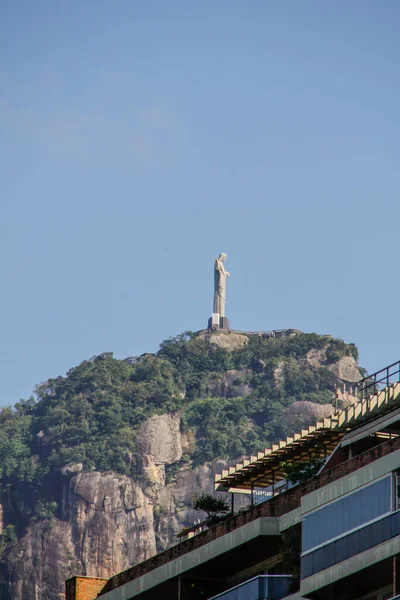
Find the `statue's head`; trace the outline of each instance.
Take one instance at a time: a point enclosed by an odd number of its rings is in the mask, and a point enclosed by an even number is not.
[[[220,253],[219,258],[218,256],[219,260],[224,261],[226,260],[227,256],[228,255],[224,253]]]

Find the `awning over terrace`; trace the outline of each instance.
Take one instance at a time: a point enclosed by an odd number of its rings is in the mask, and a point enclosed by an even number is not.
[[[215,487],[216,491],[250,492],[255,488],[267,487],[285,478],[281,462],[306,463],[312,460],[329,456],[347,432],[358,427],[380,415],[390,411],[397,407],[400,400],[400,383],[393,383],[375,394],[341,410],[292,436],[288,437],[284,440],[236,465],[215,475]]]

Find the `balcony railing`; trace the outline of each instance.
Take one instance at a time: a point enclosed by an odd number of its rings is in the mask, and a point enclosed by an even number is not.
[[[288,595],[292,578],[292,575],[260,575],[249,580],[215,596],[209,600],[280,600]]]

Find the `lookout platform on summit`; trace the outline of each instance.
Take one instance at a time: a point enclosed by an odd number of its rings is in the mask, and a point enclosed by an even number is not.
[[[196,335],[205,333],[210,332],[221,334],[227,334],[231,333],[240,334],[248,336],[256,336],[264,338],[272,338],[289,337],[293,337],[302,333],[304,333],[301,330],[289,328],[290,329],[279,329],[263,331],[264,330],[256,331],[247,331],[231,329],[216,329],[210,328],[197,331]]]

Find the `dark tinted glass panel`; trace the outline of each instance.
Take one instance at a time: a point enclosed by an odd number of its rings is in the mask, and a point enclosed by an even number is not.
[[[285,597],[288,593],[291,580],[287,578],[281,577],[271,577],[264,580],[266,583],[266,588],[264,592],[265,596],[265,599],[280,599]]]
[[[319,549],[313,553],[313,557],[312,566],[313,572],[317,572],[324,569],[325,568],[324,557],[324,553],[323,549]]]
[[[335,563],[339,562],[347,558],[348,554],[348,547],[347,538],[345,537],[336,541],[335,546],[335,551],[336,555],[335,559]]]
[[[399,519],[400,512],[396,512],[360,529],[311,552],[302,557],[301,562],[301,577],[305,578],[311,575],[343,561],[368,549],[390,539],[399,534],[395,533]]]
[[[301,578],[305,578],[318,571],[318,569],[314,569],[313,567],[313,563],[314,555],[315,555],[317,551],[315,552],[307,555],[301,559]]]
[[[304,518],[302,526],[302,551],[306,551],[374,519],[391,511],[391,495],[392,477],[388,476],[381,480],[346,496],[318,510]]]
[[[252,579],[217,596],[210,600],[279,600],[287,596],[291,581],[291,576],[272,576],[260,576]]]
[[[353,555],[358,553],[359,551],[360,530],[359,530],[355,532],[346,537],[347,541],[347,548],[348,556],[353,556]]]
[[[366,527],[361,529],[360,529],[358,533],[358,551],[361,552],[371,547],[372,547],[372,532],[371,527]],[[354,554],[354,552],[350,552],[350,556]]]

